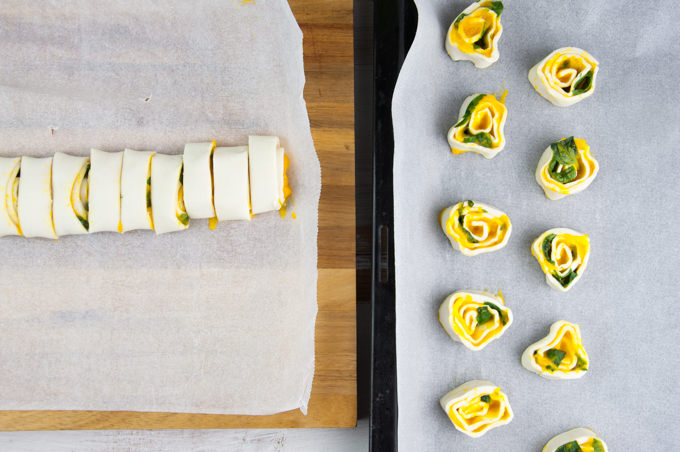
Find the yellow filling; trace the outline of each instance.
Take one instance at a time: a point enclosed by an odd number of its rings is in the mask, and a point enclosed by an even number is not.
[[[570,194],[575,186],[592,177],[598,164],[590,153],[590,149],[585,140],[577,138],[573,138],[577,148],[577,153],[575,167],[577,171],[577,175],[575,179],[565,184],[558,181],[553,178],[550,173],[550,161],[544,166],[541,172],[541,176],[542,180],[545,184],[550,186],[550,189],[559,193],[566,195]]]
[[[580,79],[580,75],[596,68],[597,63],[590,58],[585,53],[580,55],[569,55],[557,53],[546,62],[541,69],[542,72],[551,87],[561,91],[564,96],[568,97],[572,97],[572,86],[575,81]]]
[[[505,323],[496,310],[491,309],[482,302],[474,300],[471,295],[467,294],[455,299],[452,307],[452,311],[448,319],[453,329],[457,334],[476,346],[486,343],[502,332],[505,326]],[[492,314],[492,319],[480,325],[477,324],[478,312],[478,308],[485,308]],[[502,304],[496,304],[500,309],[504,311],[504,316],[507,322],[507,316]],[[503,298],[499,292],[499,297]]]
[[[542,269],[546,273],[553,274],[557,272],[565,273],[565,266],[580,259],[579,264],[571,270],[578,272],[582,266],[589,249],[589,239],[587,235],[559,234],[554,237],[550,250],[558,250],[558,255],[552,256],[553,263],[548,260],[551,256],[545,256],[542,249],[542,245],[547,235],[540,238],[540,242],[541,250],[536,257]]]
[[[509,228],[510,221],[507,215],[501,215],[495,217],[484,211],[483,207],[478,205],[469,206],[468,201],[458,204],[451,214],[447,221],[447,234],[465,249],[474,249],[491,247],[503,242]],[[459,222],[461,215],[463,218],[463,222]]]
[[[455,142],[464,143],[464,139],[469,136],[482,132],[486,132],[491,136],[492,142],[491,149],[497,148],[501,145],[502,139],[500,131],[500,126],[507,112],[506,106],[492,94],[486,94],[475,107],[472,113],[468,124],[458,127],[454,135]],[[461,148],[451,148],[453,154],[460,154],[469,151],[469,149]],[[505,96],[502,96],[503,101]]]
[[[153,158],[153,154],[149,159],[149,164],[147,172],[146,197],[147,219],[148,219],[151,230],[155,230],[153,219],[153,214],[151,194],[151,162]]]
[[[184,226],[188,226],[189,222],[189,218],[186,212],[183,196],[183,184],[178,181],[177,205],[176,206],[176,217]]]
[[[15,167],[10,174],[5,189],[5,202],[6,212],[10,220],[15,225],[18,235],[23,235],[19,222],[18,211],[18,193],[20,178],[20,163],[17,163]]]
[[[596,442],[596,438],[589,438],[585,443],[579,444],[581,448],[582,452],[595,452],[594,445],[595,440]]]
[[[499,16],[487,7],[491,2],[484,2],[480,7],[464,17],[455,25],[451,29],[449,36],[450,43],[456,46],[462,53],[474,53],[489,57],[493,54],[493,42],[496,36],[500,33],[502,28]]]
[[[451,404],[448,415],[452,422],[458,427],[463,430],[475,433],[481,432],[487,429],[496,423],[508,420],[510,416],[509,410],[506,409],[507,403],[505,399],[505,394],[501,392],[500,388],[496,388],[493,392],[486,394],[481,394],[467,400],[463,404],[457,403]],[[489,402],[482,400],[483,397],[489,397]]]
[[[72,187],[70,197],[70,203],[75,215],[80,221],[85,229],[89,229],[88,223],[89,209],[88,203],[89,195],[89,171],[90,165],[88,160],[81,168],[75,178]]]
[[[564,324],[558,331],[554,340],[544,347],[543,351],[536,350],[533,357],[536,363],[542,370],[550,372],[560,371],[565,372],[569,372],[581,370],[587,370],[588,360],[587,354],[582,344],[581,338],[577,334],[575,326],[571,324]],[[557,350],[565,353],[562,358],[558,365],[555,361],[557,355],[550,350]],[[563,356],[560,352],[559,356]]]
[[[290,163],[288,156],[284,152],[284,163],[283,186],[283,191],[284,199],[281,206],[279,212],[282,218],[286,217],[287,209],[287,202],[288,198],[292,195],[292,191],[290,187],[288,178],[287,173]]]

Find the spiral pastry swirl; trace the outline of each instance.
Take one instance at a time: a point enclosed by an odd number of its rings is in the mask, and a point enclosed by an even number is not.
[[[449,28],[446,36],[445,47],[450,57],[454,60],[465,60],[470,61],[478,68],[487,68],[499,59],[498,42],[502,34],[501,16],[504,4],[500,1],[478,1],[470,5],[460,14],[456,18]]]
[[[567,228],[553,228],[540,235],[532,244],[532,253],[537,260],[546,276],[546,282],[552,287],[560,291],[565,292],[571,288],[581,277],[587,266],[590,254],[590,242],[587,235]]]
[[[549,379],[569,379],[580,378],[588,371],[589,363],[588,356],[583,346],[580,329],[578,325],[561,320],[551,324],[549,335],[531,345],[524,351],[521,361],[523,366],[527,369]]]
[[[476,351],[482,349],[492,341],[499,338],[512,323],[513,319],[511,310],[505,306],[503,297],[500,293],[496,296],[480,291],[465,290],[467,291],[458,291],[446,297],[440,307],[439,314],[439,321],[445,330],[453,340],[463,343],[468,349]]]
[[[587,52],[581,49],[572,47],[565,47],[554,51],[529,70],[528,79],[540,95],[555,105],[564,107],[572,105],[592,95],[595,89],[599,63]]]
[[[585,190],[592,182],[599,172],[599,165],[596,159],[590,154],[590,149],[585,140],[573,137],[569,137],[553,143],[545,150],[538,163],[535,174],[536,181],[544,190],[546,196],[553,201]]]
[[[488,159],[495,157],[505,147],[504,127],[507,114],[507,109],[504,103],[503,96],[500,101],[492,94],[475,93],[464,100],[459,113],[458,122],[450,128],[447,134],[447,140],[453,154],[460,154],[470,151],[478,153]]]
[[[511,422],[513,415],[507,396],[502,392],[500,387],[488,381],[473,380],[465,383],[452,390],[440,399],[440,405],[451,421],[456,429],[473,438],[480,437],[489,430]]]
[[[471,256],[500,249],[506,245],[511,233],[512,227],[508,216],[503,212],[489,205],[468,200],[446,208],[440,215],[440,222],[442,229],[451,243],[452,247],[467,256]]]

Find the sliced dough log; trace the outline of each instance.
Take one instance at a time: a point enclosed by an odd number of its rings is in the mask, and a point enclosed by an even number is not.
[[[285,201],[283,188],[284,156],[284,150],[280,145],[279,138],[275,136],[249,136],[249,160],[250,182],[250,193],[252,213],[256,214],[280,209]]]
[[[187,213],[192,218],[211,218],[215,217],[215,210],[213,204],[213,177],[211,169],[211,159],[215,146],[215,142],[209,142],[207,143],[189,143],[185,145],[183,158],[184,170],[183,180],[184,190],[184,201]]]
[[[151,189],[152,211],[156,234],[185,230],[189,225],[189,218],[184,207],[183,196],[182,171],[183,160],[182,155],[172,155],[156,154],[152,160],[151,167]]]
[[[250,220],[250,196],[248,160],[248,146],[238,146],[236,147],[220,147],[215,150],[213,156],[214,190],[214,202],[217,217],[219,221],[230,220]]]
[[[52,219],[52,194],[51,183],[52,157],[42,158],[22,157],[21,162],[21,170],[18,195],[18,217],[24,237],[39,237],[57,239]]]
[[[21,157],[13,158],[4,158],[0,157],[0,237],[10,235],[22,235],[17,211],[18,199],[18,186],[20,179],[19,174],[21,162]]]
[[[122,226],[120,222],[120,202],[121,172],[123,156],[123,152],[108,152],[92,149],[90,158],[91,166],[89,176],[90,191],[89,202],[89,232],[122,232]]]
[[[53,216],[55,231],[58,236],[67,235],[87,234],[89,229],[88,222],[88,181],[89,173],[88,168],[89,158],[73,156],[58,152],[54,156],[52,170]]]
[[[137,151],[129,149],[124,149],[121,178],[121,223],[123,232],[134,230],[153,230],[153,221],[151,203],[151,163],[155,153],[151,151]]]

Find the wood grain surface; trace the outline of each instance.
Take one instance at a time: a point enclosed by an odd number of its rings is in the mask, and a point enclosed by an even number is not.
[[[289,0],[290,6],[304,34],[304,60],[306,77],[305,96],[315,145],[322,166],[322,188],[319,211],[318,262],[318,314],[316,326],[316,358],[314,382],[307,417],[296,410],[269,416],[248,416],[166,413],[84,411],[0,411],[0,430],[128,429],[277,428],[302,427],[354,427],[356,423],[356,324],[355,215],[353,24],[353,0]]]

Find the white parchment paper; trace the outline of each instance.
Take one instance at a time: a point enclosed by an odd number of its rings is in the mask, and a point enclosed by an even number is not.
[[[311,136],[303,94],[302,33],[285,1],[201,1],[139,2],[126,0],[113,2],[61,1],[33,3],[7,0],[0,11],[0,155],[50,155],[58,150],[85,156],[91,147],[112,151],[127,148],[180,154],[185,142],[215,140],[220,145],[245,145],[249,134],[279,135],[291,161],[290,176],[294,206],[284,220],[275,212],[259,215],[249,222],[222,223],[212,232],[205,221],[193,221],[188,231],[159,236],[145,231],[62,238],[56,241],[3,238],[0,243],[0,409],[79,409],[189,412],[236,414],[267,414],[298,408],[306,412],[314,370],[314,328],[317,309],[316,298],[317,209],[320,190],[320,169]]]
[[[444,49],[445,34],[452,20],[468,5],[468,1],[418,0],[419,20],[417,35],[399,78],[393,104],[396,149],[394,169],[399,423],[399,446],[402,451],[539,451],[552,436],[577,426],[589,426],[605,439],[611,450],[677,450],[680,439],[680,397],[676,383],[680,367],[674,350],[680,339],[678,324],[678,223],[680,219],[680,191],[677,181],[677,144],[680,140],[678,81],[680,50],[676,42],[679,13],[674,2],[590,1],[544,2],[517,0],[505,2],[499,61],[488,69],[478,70],[469,62],[452,62]],[[451,340],[437,321],[437,308],[445,296],[458,289],[502,290],[515,321],[503,337],[477,353]],[[508,89],[507,148],[491,161],[472,153],[452,156],[445,135],[466,96],[476,92],[492,93]],[[573,45],[589,51],[601,64],[596,91],[590,98],[569,108],[557,108],[539,96],[527,80],[528,69],[556,48]],[[465,257],[451,248],[436,219],[442,208],[466,198],[486,202],[507,212],[514,228],[506,249],[474,257]],[[505,390],[516,415],[511,423],[474,440],[456,431],[437,401],[449,390],[470,379],[489,379]],[[558,201],[549,201],[533,178],[539,156],[552,141],[572,135],[586,139],[602,170],[587,191]],[[524,348],[547,334],[550,324],[560,318],[580,324],[592,368],[581,380],[551,382],[523,369],[519,359]],[[529,248],[534,238],[547,229],[560,225],[590,234],[592,247],[591,261],[582,279],[566,295],[549,288]]]

